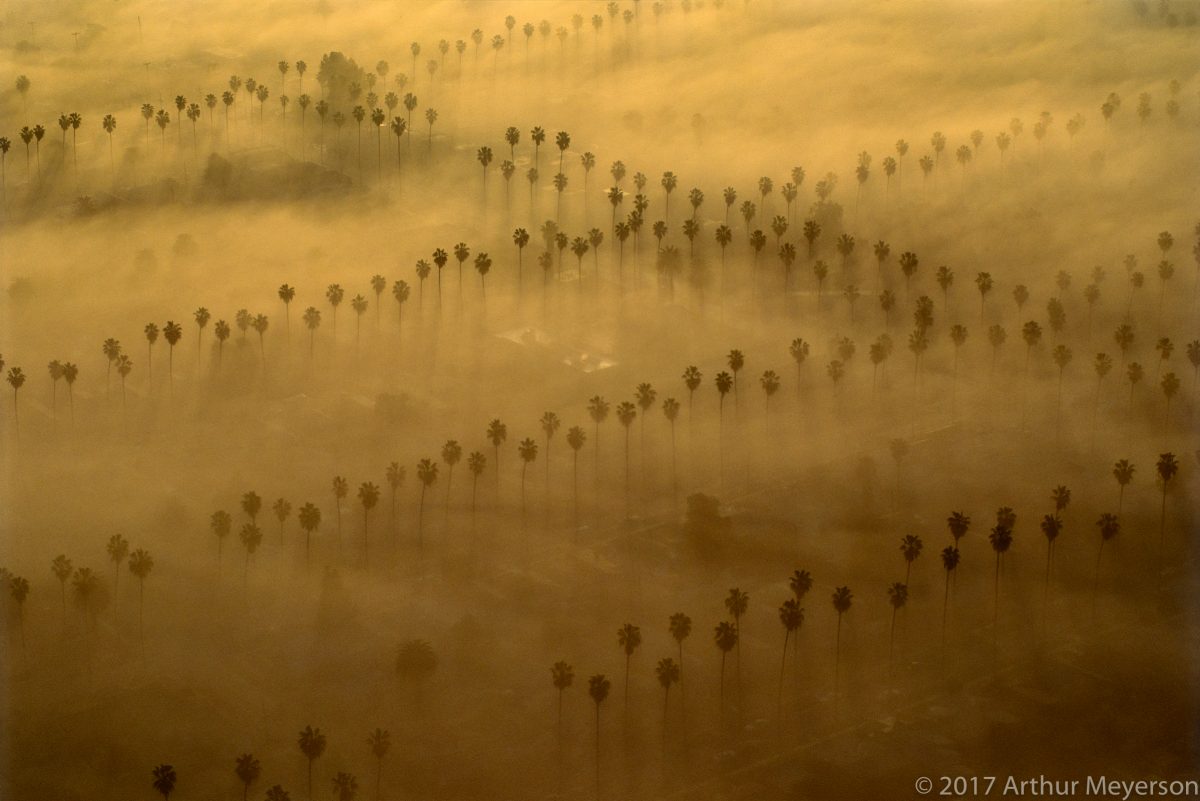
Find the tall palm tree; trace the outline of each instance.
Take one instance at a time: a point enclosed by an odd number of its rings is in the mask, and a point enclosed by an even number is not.
[[[1000,573],[1003,555],[1008,551],[1011,546],[1013,537],[1012,525],[1006,520],[998,520],[997,525],[989,532],[989,542],[996,556],[995,569],[994,593],[993,628],[993,639],[995,642],[998,620],[999,587]]]
[[[356,776],[340,770],[332,779],[335,797],[335,801],[354,801],[358,788]]]
[[[472,477],[471,502],[471,511],[472,533],[475,529],[477,485],[479,477],[483,473],[486,468],[486,457],[482,452],[474,451],[468,456],[467,465]]]
[[[159,794],[163,795],[164,801],[169,801],[169,796],[174,790],[177,780],[177,775],[175,769],[170,764],[161,764],[152,769],[153,780],[152,785]]]
[[[739,639],[739,634],[735,625],[727,621],[722,621],[715,627],[714,636],[716,645],[721,652],[721,662],[719,688],[719,705],[721,721],[723,727],[725,706],[724,701],[724,683],[725,667],[728,653],[737,646]]]
[[[628,710],[629,674],[630,662],[633,654],[640,645],[642,640],[639,627],[632,624],[626,623],[618,631],[618,643],[624,652],[625,658],[624,705]]]
[[[679,660],[681,693],[683,690],[683,643],[690,635],[692,628],[692,620],[688,615],[682,612],[677,612],[670,615],[668,629],[672,637],[676,641]]]
[[[315,334],[320,325],[321,319],[321,314],[319,310],[313,306],[309,306],[305,311],[303,316],[303,320],[310,333],[310,362],[314,356],[315,341]]]
[[[748,609],[749,595],[738,588],[731,588],[723,603],[733,619],[738,636],[735,658],[736,682],[739,700],[741,696],[740,665],[741,621]]]
[[[596,792],[598,797],[600,793],[600,760],[601,756],[600,743],[600,709],[602,704],[607,698],[611,685],[610,681],[602,674],[597,674],[589,678],[589,694],[595,706],[595,741],[596,753],[595,770]]]
[[[566,437],[567,442],[572,451],[573,466],[572,475],[573,514],[574,526],[577,533],[579,526],[578,480],[578,454],[586,441],[586,434],[582,427],[572,426],[568,431]],[[548,454],[548,439],[547,441],[547,456]]]
[[[779,686],[777,696],[778,715],[782,718],[782,699],[783,685],[786,667],[786,660],[788,643],[794,632],[798,631],[804,620],[804,610],[796,598],[790,598],[785,600],[779,609],[779,618],[785,630],[785,637],[782,654]]]
[[[320,509],[310,502],[307,502],[299,509],[298,516],[299,523],[301,527],[305,532],[305,544],[306,566],[309,562],[311,551],[311,537],[319,528],[321,520],[321,514]]]
[[[500,446],[507,440],[507,426],[498,419],[493,419],[487,427],[486,436],[493,446],[494,452],[494,458],[496,469],[496,487],[499,488],[500,470]]]
[[[837,628],[835,646],[835,671],[834,694],[837,695],[838,679],[840,668],[840,634],[843,616],[851,607],[853,598],[851,590],[846,586],[838,586],[832,596],[832,602],[837,615]]]
[[[562,704],[564,691],[572,686],[574,677],[573,667],[565,661],[558,661],[551,667],[552,683],[557,692],[557,731],[558,748],[561,755],[562,749]]]
[[[376,758],[377,764],[376,801],[379,801],[381,788],[382,764],[384,758],[390,748],[390,734],[388,730],[377,728],[367,737],[367,743],[371,749],[372,755]]]
[[[218,570],[220,571],[222,552],[224,539],[231,533],[232,519],[229,513],[223,510],[219,510],[212,513],[210,520],[210,526],[213,532],[218,537]]]
[[[200,307],[193,313],[194,319],[198,328],[198,349],[197,353],[198,359],[198,365],[201,361],[202,349],[202,341],[203,331],[211,318],[210,312],[204,307]]]
[[[387,483],[391,490],[389,525],[391,531],[394,539],[396,526],[396,503],[398,490],[403,486],[406,476],[405,468],[400,465],[399,462],[393,461],[387,467],[385,473]]]
[[[1136,467],[1126,459],[1121,459],[1116,462],[1113,469],[1113,474],[1119,486],[1118,513],[1119,517],[1123,509],[1123,496],[1126,486],[1131,482],[1135,472]]]
[[[666,754],[667,732],[667,725],[669,706],[669,694],[671,686],[680,681],[680,667],[670,656],[659,660],[654,672],[660,684],[664,689],[664,703],[662,743],[664,759]]]
[[[521,498],[522,520],[523,527],[526,519],[526,496],[525,491],[527,467],[536,460],[538,451],[537,443],[531,438],[525,438],[518,444],[518,451],[522,462],[521,485]]]
[[[248,568],[251,557],[255,554],[262,541],[263,535],[258,526],[254,522],[244,524],[240,530],[239,537],[246,551],[244,566],[244,586],[248,579]]]
[[[717,375],[715,379],[716,386],[719,394],[719,432],[718,436],[719,454],[719,467],[720,477],[723,485],[724,468],[723,433],[723,407],[724,399],[734,385],[734,380],[730,373],[721,370]]]
[[[140,548],[133,551],[129,557],[128,563],[130,571],[139,581],[139,641],[143,640],[144,583],[154,566],[154,562],[149,552]]]
[[[182,327],[173,321],[169,320],[163,327],[163,334],[169,345],[169,381],[172,394],[173,392],[173,349],[182,337]]]
[[[347,480],[341,476],[335,476],[332,480],[332,491],[334,495],[338,533],[338,550],[340,556],[340,549],[342,537],[341,512],[341,502],[347,497],[349,490],[349,485]]]
[[[114,534],[110,538],[106,546],[106,551],[114,566],[114,597],[119,600],[119,579],[120,569],[129,551],[129,543],[123,535],[119,534]]]
[[[360,485],[357,495],[363,509],[364,529],[364,565],[369,566],[369,516],[371,511],[378,503],[380,492],[379,487],[372,482],[365,482]]]
[[[312,801],[312,763],[323,755],[327,742],[326,737],[320,730],[308,725],[299,734],[298,744],[300,749],[307,761],[307,769],[309,801]]]
[[[25,648],[25,641],[23,619],[24,621],[23,609],[30,590],[29,582],[26,578],[19,576],[12,576],[8,582],[10,594],[16,606],[22,647]]]
[[[1174,453],[1168,452],[1160,455],[1156,465],[1156,470],[1158,475],[1162,499],[1160,513],[1160,553],[1165,542],[1165,509],[1167,492],[1171,481],[1179,471],[1179,465]]]
[[[73,567],[72,562],[67,556],[60,554],[54,558],[51,564],[52,571],[60,583],[62,599],[63,623],[64,629],[66,625],[66,583],[73,573]]]
[[[607,419],[610,409],[610,403],[601,396],[597,395],[589,399],[587,409],[595,427],[595,440],[594,459],[596,480],[599,481],[599,438],[600,424]]]
[[[944,596],[942,628],[942,648],[944,653],[948,612],[948,604],[951,580],[960,561],[960,552],[956,546],[947,546],[941,553],[942,564],[946,573]]]
[[[284,541],[284,528],[286,521],[291,516],[292,507],[291,503],[283,498],[278,498],[273,504],[272,509],[279,523],[280,539],[281,546]]]
[[[923,543],[921,539],[918,535],[908,534],[903,537],[900,546],[900,550],[906,563],[906,575],[904,583],[906,587],[910,583],[911,567],[913,563],[919,556],[923,548]]]
[[[448,520],[452,483],[453,473],[454,468],[461,459],[463,450],[460,444],[455,440],[448,440],[444,445],[441,452],[442,460],[448,465],[447,485],[444,512],[446,520]]]
[[[239,779],[243,784],[243,801],[247,801],[249,788],[260,777],[261,771],[261,766],[260,761],[251,754],[245,753],[238,757],[236,761],[235,772]]]
[[[1110,513],[1102,513],[1097,523],[1101,536],[1093,582],[1093,611],[1095,606],[1095,599],[1098,586],[1101,561],[1105,544],[1120,533],[1120,521],[1117,515]]]
[[[154,379],[154,345],[158,340],[158,326],[153,323],[146,323],[143,332],[146,338],[146,380],[150,380]],[[108,339],[104,344],[104,356],[109,354],[108,342],[116,343],[116,339]],[[115,356],[109,356],[109,366],[115,360]]]
[[[629,516],[630,484],[629,435],[631,426],[637,415],[636,406],[628,401],[622,401],[616,408],[616,416],[624,429],[625,437],[625,464],[624,487],[626,516]]]
[[[439,468],[438,464],[427,458],[420,460],[417,466],[417,474],[422,486],[419,506],[418,529],[418,540],[419,550],[423,551],[423,514],[425,494],[436,482]]]

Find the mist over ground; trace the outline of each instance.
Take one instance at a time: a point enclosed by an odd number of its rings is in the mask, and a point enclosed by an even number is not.
[[[1196,517],[1200,348],[1200,2],[913,3],[670,2],[198,3],[146,2],[8,2],[0,16],[3,225],[0,235],[0,360],[7,393],[0,418],[1,798],[525,799],[912,798],[917,777],[968,776],[1200,780]]]

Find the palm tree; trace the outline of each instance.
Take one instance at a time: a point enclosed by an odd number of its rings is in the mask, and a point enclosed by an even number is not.
[[[998,618],[999,581],[1002,558],[1011,546],[1013,537],[1012,526],[1008,521],[999,521],[989,534],[989,542],[996,556],[995,569],[994,595],[993,632],[993,641],[995,641]]]
[[[278,498],[272,508],[279,522],[280,538],[281,546],[284,541],[284,525],[292,510],[291,504],[286,499]]]
[[[558,661],[551,667],[552,681],[554,687],[557,691],[558,700],[557,709],[557,733],[558,745],[560,753],[562,749],[562,708],[563,692],[572,686],[574,677],[573,667],[565,661]]]
[[[164,801],[169,801],[169,796],[174,790],[177,779],[176,771],[170,764],[160,764],[152,770],[153,781],[152,785],[157,792],[164,796]]]
[[[600,788],[600,711],[601,705],[607,698],[611,685],[610,681],[602,674],[597,674],[589,678],[589,695],[595,705],[595,723],[596,737],[595,741],[596,751],[596,761],[595,765],[596,773],[596,786],[597,796],[599,796]]]
[[[116,363],[117,371],[121,379],[122,401],[123,411],[124,409],[126,400],[125,383],[126,378],[132,370],[133,362],[126,354],[121,354],[118,358]],[[10,370],[9,382],[13,383],[13,377]],[[14,384],[14,391],[20,385]],[[21,378],[23,382],[23,376]]]
[[[1109,513],[1102,513],[1097,523],[1101,534],[1101,538],[1098,553],[1093,584],[1093,611],[1095,606],[1095,600],[1099,579],[1100,566],[1104,547],[1107,541],[1118,535],[1120,531],[1120,521],[1116,515]]]
[[[494,459],[496,467],[496,487],[499,488],[500,469],[499,452],[500,446],[506,441],[507,435],[507,426],[498,419],[493,419],[489,424],[486,432],[486,436],[493,446],[494,452]]]
[[[299,509],[298,516],[299,524],[305,532],[306,565],[308,564],[311,550],[311,536],[319,528],[321,520],[321,514],[320,509],[310,502],[305,504]]]
[[[417,466],[417,474],[422,485],[419,508],[418,527],[418,538],[419,550],[423,551],[423,518],[424,500],[426,491],[436,483],[439,468],[436,462],[427,458],[420,460]]]
[[[727,621],[721,621],[716,627],[714,633],[715,643],[721,652],[721,656],[719,704],[722,726],[724,721],[724,688],[725,684],[724,679],[727,654],[737,646],[739,638],[739,634],[735,625]]]
[[[735,408],[737,405],[738,394],[737,389],[737,377],[745,362],[744,355],[739,349],[732,349],[727,356],[727,362],[732,372],[733,382],[733,390],[735,397]]]
[[[1156,465],[1156,470],[1158,475],[1162,498],[1160,514],[1160,553],[1165,541],[1165,512],[1166,496],[1170,482],[1178,472],[1179,465],[1174,453],[1168,452],[1160,455]]]
[[[478,451],[473,451],[468,457],[467,464],[472,476],[471,505],[471,510],[472,532],[474,532],[476,515],[476,502],[477,484],[479,476],[483,473],[486,468],[486,456],[482,453]]]
[[[12,576],[8,582],[11,596],[16,606],[21,639],[22,648],[25,648],[25,640],[23,620],[23,614],[24,604],[27,599],[30,589],[29,581],[25,578],[20,576]]]
[[[576,532],[579,528],[578,499],[578,454],[586,441],[586,433],[580,426],[573,426],[568,431],[566,437],[567,442],[572,450],[573,466],[572,478],[573,494],[573,518]],[[549,433],[547,439],[547,457],[549,446]]]
[[[229,513],[223,510],[219,510],[212,513],[210,520],[210,526],[214,533],[218,539],[218,569],[220,570],[222,551],[224,539],[228,536],[231,530],[232,523],[232,519]]]
[[[625,655],[624,705],[627,711],[628,705],[629,679],[629,668],[632,655],[640,645],[642,641],[639,627],[626,622],[618,631],[618,643]]]
[[[313,358],[315,343],[315,334],[320,325],[321,319],[321,314],[319,310],[313,306],[309,306],[305,311],[303,316],[303,320],[310,333],[310,362]]]
[[[312,763],[324,753],[326,746],[326,737],[320,730],[308,725],[300,732],[298,741],[299,747],[307,761],[307,767],[309,800],[312,801]]]
[[[616,415],[625,432],[625,501],[626,517],[629,513],[630,483],[629,438],[630,427],[637,416],[637,411],[633,403],[624,400],[616,407]]]
[[[181,326],[173,321],[167,321],[163,328],[163,334],[169,345],[169,380],[172,393],[173,393],[173,349],[182,337],[182,330]]]
[[[663,753],[665,759],[667,736],[667,717],[669,709],[669,692],[672,685],[680,681],[681,671],[680,666],[670,657],[660,659],[655,669],[656,676],[660,684],[664,689],[663,735]]]
[[[382,770],[382,762],[390,747],[390,733],[386,730],[377,728],[367,737],[367,743],[376,759],[377,765],[376,801],[380,799],[380,794]]]
[[[837,629],[835,645],[835,671],[834,694],[837,695],[838,679],[840,667],[840,633],[843,615],[851,608],[853,595],[847,586],[841,586],[836,588],[832,596],[832,602],[837,615]]]
[[[522,461],[521,490],[522,523],[524,524],[526,517],[526,497],[525,493],[526,475],[528,466],[536,460],[538,451],[537,443],[531,438],[525,438],[518,444],[518,451]]]
[[[919,556],[923,547],[923,543],[920,537],[912,534],[908,534],[903,537],[900,546],[900,550],[906,562],[906,569],[905,586],[909,585],[912,564]]]
[[[66,582],[71,576],[73,572],[73,566],[71,560],[64,555],[60,554],[54,558],[51,564],[52,571],[60,582],[62,597],[63,620],[64,628],[66,624]]]
[[[1123,495],[1126,487],[1131,481],[1135,472],[1135,466],[1126,459],[1120,459],[1115,464],[1113,470],[1113,474],[1119,486],[1118,516],[1121,515],[1123,507]]]
[[[777,701],[778,714],[782,718],[782,699],[783,685],[786,667],[786,659],[788,642],[794,632],[798,631],[804,620],[804,611],[797,598],[790,598],[785,600],[779,609],[779,618],[785,629],[785,638],[783,646],[778,694]]]
[[[154,345],[158,340],[158,326],[153,323],[146,323],[143,332],[146,338],[146,380],[154,380]],[[105,339],[104,344],[104,355],[108,356],[108,360],[110,367],[120,353],[120,344],[114,339]],[[114,343],[116,347],[116,355],[109,357],[109,343]]]
[[[351,306],[356,314],[356,336],[355,343],[356,353],[360,343],[361,325],[361,318],[368,308],[368,302],[362,294],[356,294],[351,301]]]
[[[240,531],[239,537],[245,549],[246,553],[244,565],[244,585],[248,579],[248,568],[250,560],[261,543],[263,536],[261,531],[255,523],[251,522],[243,525]]]
[[[335,796],[335,801],[354,801],[358,788],[356,776],[340,770],[332,779]]]
[[[114,534],[110,538],[106,546],[106,550],[110,559],[114,565],[114,597],[119,598],[119,580],[120,568],[129,551],[129,544],[125,537],[120,534]]]
[[[681,693],[683,689],[682,677],[683,673],[683,642],[690,635],[692,627],[692,620],[688,615],[682,612],[677,612],[670,615],[668,628],[672,637],[677,643],[679,662]]]
[[[364,565],[369,565],[369,513],[376,506],[379,499],[380,491],[377,485],[372,482],[365,482],[360,485],[357,495],[363,509],[364,521]]]
[[[610,403],[601,396],[597,395],[589,399],[587,406],[588,413],[593,421],[595,428],[595,438],[596,446],[594,450],[594,457],[596,476],[597,481],[599,477],[599,436],[600,424],[607,419],[610,409]]]
[[[348,496],[349,488],[348,482],[343,476],[335,476],[332,481],[332,490],[335,497],[335,504],[337,520],[338,534],[338,549],[340,555],[340,548],[342,536],[341,513],[341,501]]]
[[[942,563],[946,573],[944,596],[942,630],[942,641],[943,657],[946,638],[946,628],[948,613],[948,603],[951,581],[960,560],[960,552],[956,546],[947,546],[941,553]]]
[[[748,609],[749,595],[737,588],[731,588],[724,602],[726,609],[733,618],[738,637],[737,650],[735,655],[736,679],[739,698],[741,693],[740,670],[740,644],[741,636],[740,621]]]
[[[1040,527],[1047,540],[1047,554],[1043,593],[1043,604],[1048,594],[1048,590],[1055,542],[1063,527],[1063,522],[1059,514],[1048,514],[1043,516]]]
[[[128,563],[131,573],[139,579],[139,640],[143,640],[144,582],[152,570],[154,565],[153,559],[148,551],[140,548],[135,550],[130,554]]]
[[[247,801],[249,788],[259,777],[261,773],[261,765],[258,759],[251,754],[245,753],[238,757],[236,761],[235,773],[243,784],[243,801]]]

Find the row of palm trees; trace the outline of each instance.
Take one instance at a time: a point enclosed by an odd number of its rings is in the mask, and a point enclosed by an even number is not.
[[[713,642],[720,654],[719,688],[720,718],[724,729],[725,713],[726,664],[731,652],[735,659],[736,692],[741,710],[740,650],[742,622],[751,602],[748,594],[735,586],[723,601],[729,616],[713,628]],[[686,612],[675,612],[667,620],[667,630],[677,646],[677,656],[664,656],[655,664],[654,675],[663,692],[662,738],[665,755],[668,732],[671,689],[684,683],[684,645],[693,631],[692,619]],[[780,716],[789,644],[795,649],[806,614],[803,602],[815,583],[809,570],[796,569],[787,579],[792,594],[779,605],[778,618],[784,630],[777,700]],[[888,653],[889,672],[893,661],[896,615],[908,605],[911,569],[924,550],[920,535],[908,534],[901,539],[899,549],[905,564],[905,580],[887,585],[886,594],[891,613]],[[942,621],[942,648],[944,653],[950,596],[961,559],[959,544],[971,529],[971,517],[956,510],[946,520],[952,542],[939,554],[945,574]],[[988,542],[995,556],[993,632],[997,629],[1002,562],[1012,545],[1017,516],[1010,507],[1001,507],[996,514],[996,523],[988,533]],[[1064,527],[1062,515],[1072,501],[1069,488],[1059,485],[1051,493],[1054,511],[1043,516],[1039,526],[1047,541],[1046,589],[1048,593],[1055,544]],[[421,680],[431,675],[437,660],[426,641],[410,641],[401,647],[396,669],[402,678]],[[601,709],[610,694],[613,682],[602,672],[588,679],[588,695],[595,708],[595,781],[599,789],[601,758]],[[851,610],[855,596],[848,586],[837,586],[829,598],[837,621],[834,654],[834,696],[838,694],[843,616]],[[623,699],[628,709],[631,661],[643,642],[640,627],[629,622],[618,628],[616,640],[624,658]],[[563,659],[551,666],[551,683],[557,695],[557,736],[561,752],[563,735],[563,696],[574,684],[575,668]],[[308,794],[312,798],[312,766],[325,752],[327,741],[321,730],[308,726],[299,734],[298,745],[307,762]],[[376,798],[380,794],[383,761],[390,749],[390,733],[378,727],[365,740],[376,762]],[[1096,523],[1100,539],[1097,553],[1095,591],[1104,547],[1120,533],[1120,513],[1102,513]],[[235,772],[244,787],[244,799],[261,775],[261,763],[248,752],[236,758]],[[1164,505],[1168,486],[1179,470],[1175,454],[1163,453],[1156,464]],[[358,787],[355,776],[340,771],[331,779],[337,798],[352,798]],[[175,774],[171,766],[158,766],[154,772],[154,786],[166,798],[174,788]],[[1124,459],[1114,465],[1114,474],[1123,491],[1136,470]],[[243,497],[243,509],[254,519],[260,506],[255,493]],[[278,784],[267,790],[267,801],[286,801],[288,795]],[[28,594],[28,582],[17,577],[9,579],[15,597],[20,587]]]

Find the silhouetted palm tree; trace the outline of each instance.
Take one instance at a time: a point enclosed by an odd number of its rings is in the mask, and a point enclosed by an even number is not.
[[[632,655],[641,644],[642,640],[639,627],[626,622],[618,631],[618,643],[624,652],[625,660],[624,705],[628,709],[629,673],[630,663]]]
[[[163,795],[164,801],[169,801],[169,796],[174,790],[177,780],[177,775],[175,770],[170,764],[160,764],[152,770],[153,781],[152,785],[157,792]]]
[[[312,801],[312,763],[323,755],[326,747],[326,737],[319,729],[315,729],[310,725],[300,732],[298,741],[299,747],[307,761],[307,767],[309,798]]]
[[[595,706],[595,736],[596,758],[595,767],[596,791],[598,797],[600,792],[600,711],[601,705],[607,698],[611,685],[610,681],[602,674],[597,674],[589,678],[589,694]]]
[[[626,516],[628,516],[629,510],[630,480],[629,439],[629,434],[632,423],[637,416],[637,411],[633,403],[626,401],[619,403],[616,409],[617,418],[624,428],[625,438],[625,479],[624,483]]]
[[[840,632],[844,613],[848,611],[852,604],[852,594],[849,588],[844,585],[836,588],[832,596],[832,602],[837,615],[837,628],[835,646],[835,672],[834,693],[837,694],[838,680],[840,668]]]
[[[1165,508],[1167,492],[1171,481],[1179,471],[1179,465],[1174,453],[1168,452],[1160,455],[1156,465],[1162,500],[1160,514],[1160,553],[1165,542]]]
[[[531,438],[525,438],[518,444],[518,452],[522,461],[521,486],[521,499],[522,519],[523,525],[526,518],[526,510],[527,510],[525,489],[526,481],[526,477],[528,466],[536,460],[538,451],[537,443]]]
[[[51,564],[52,571],[60,582],[61,593],[62,597],[63,622],[64,628],[66,624],[66,582],[71,577],[73,570],[73,566],[71,560],[62,553],[54,558]]]
[[[236,761],[235,773],[243,784],[243,801],[247,801],[249,788],[259,777],[261,773],[261,765],[258,759],[251,754],[245,753],[238,757]]]
[[[382,770],[382,762],[390,748],[390,734],[388,730],[377,728],[368,736],[367,741],[373,755],[377,760],[376,801],[380,798]]]
[[[561,756],[562,746],[562,704],[564,691],[572,686],[574,677],[573,667],[565,661],[558,661],[551,667],[552,683],[557,692],[557,724],[556,731],[559,751]]]
[[[778,715],[782,716],[782,699],[783,685],[786,668],[786,659],[788,643],[793,633],[798,631],[804,620],[804,610],[796,598],[790,598],[785,600],[779,609],[779,619],[785,630],[785,638],[782,652],[780,676],[777,698]]]
[[[739,634],[735,625],[727,621],[721,621],[716,627],[714,633],[715,642],[721,653],[721,662],[719,686],[719,705],[722,726],[724,721],[724,685],[725,666],[728,653],[738,645]]]

